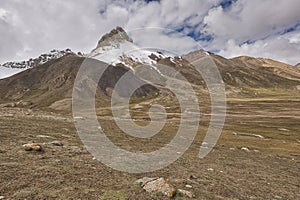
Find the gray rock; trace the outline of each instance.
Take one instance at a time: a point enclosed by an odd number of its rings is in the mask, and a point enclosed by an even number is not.
[[[108,46],[115,44],[120,43],[124,41],[127,41],[132,43],[133,41],[121,27],[116,27],[116,28],[111,31],[111,32],[106,34],[100,39],[98,43],[97,48],[101,47]]]
[[[144,186],[141,187],[148,192],[162,193],[163,194],[169,197],[173,197],[175,195],[176,191],[176,189],[169,183],[168,182],[165,178],[150,178],[147,177],[140,179],[136,182],[143,183],[141,184],[145,183]]]
[[[153,181],[159,178],[154,178],[144,177],[140,179],[139,179],[136,181],[135,182],[139,184],[140,184],[141,187],[144,187],[146,183],[151,182],[149,181]]]
[[[249,133],[234,132],[233,133],[234,135],[239,136],[255,137],[257,138],[264,139],[264,137],[262,135]]]
[[[189,179],[198,179],[198,177],[193,175],[190,175]]]
[[[241,150],[248,152],[250,152],[249,148],[245,147],[242,147]]]
[[[59,141],[53,141],[48,144],[50,144],[56,146],[63,146],[63,143]]]
[[[38,135],[35,137],[40,138],[49,138],[54,139],[54,137],[46,135]]]
[[[188,196],[186,197],[193,198],[194,197],[193,193],[189,191],[181,189],[178,189],[178,193],[183,195],[184,196]]]

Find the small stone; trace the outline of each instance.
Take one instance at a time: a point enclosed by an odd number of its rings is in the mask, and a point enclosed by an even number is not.
[[[40,138],[54,138],[52,136],[44,135],[38,135],[35,137]]]
[[[24,144],[23,147],[26,151],[42,151],[42,149],[41,145],[40,145],[36,143],[27,143],[29,144]]]
[[[4,196],[0,196],[0,200],[4,199],[5,197]]]
[[[59,141],[53,141],[48,144],[51,144],[55,146],[63,146],[63,143]]]
[[[148,182],[144,185],[143,189],[147,191],[147,192],[151,192],[162,193],[170,198],[174,196],[176,192],[176,189],[170,184],[169,184],[165,178],[158,178],[158,179]]]
[[[214,171],[214,169],[212,168],[208,168],[207,171]]]
[[[241,136],[254,137],[264,139],[264,137],[262,135],[249,133],[238,132],[234,132],[232,133],[236,136]]]
[[[241,150],[248,152],[250,152],[250,150],[246,147],[242,147]]]
[[[20,102],[16,102],[16,106],[19,107],[25,107],[33,105],[32,104],[32,102],[28,102],[18,101]]]
[[[288,129],[284,128],[278,128],[279,131],[290,131]]]
[[[32,106],[34,104],[31,102],[23,102],[23,106]]]
[[[282,199],[282,197],[277,195],[275,195],[274,198],[277,199]]]
[[[188,178],[193,179],[198,179],[198,177],[193,175],[189,175],[191,176]]]
[[[144,187],[145,184],[151,181],[157,180],[159,178],[154,178],[144,177],[140,179],[139,179],[136,181],[134,181],[142,186],[140,187]]]
[[[178,189],[178,193],[179,193],[190,198],[193,198],[194,196],[191,192],[186,190],[180,189]]]
[[[184,186],[187,188],[191,188],[189,189],[194,188],[192,186],[187,184],[187,185]]]

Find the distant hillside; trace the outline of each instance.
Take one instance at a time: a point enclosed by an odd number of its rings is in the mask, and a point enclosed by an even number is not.
[[[276,88],[276,87],[283,88],[287,88],[291,89],[296,87],[300,82],[300,70],[290,65],[269,59],[256,58],[248,57],[244,56],[231,59],[226,59],[220,56],[216,55],[212,55],[212,56],[220,71],[225,82],[226,83],[231,86],[246,87],[253,87]]]
[[[72,55],[68,55],[63,57],[46,63],[38,67],[32,68],[8,78],[0,80],[0,99],[6,99],[15,101],[22,100],[29,100],[38,104],[49,105],[55,101],[71,97],[74,83],[78,70],[85,58]],[[106,96],[110,95],[108,91],[113,87],[121,76],[129,70],[127,68],[120,66],[109,66],[98,83],[99,87],[98,95],[102,95]],[[158,92],[157,88],[148,84],[147,84],[137,90],[134,95],[138,97],[145,96],[153,92]],[[116,92],[121,96],[126,96],[130,94],[126,90],[126,86],[118,88],[120,89]],[[99,61],[92,59],[87,59],[86,62],[96,66],[101,66],[101,63],[98,63]],[[133,75],[131,72],[131,82],[139,82],[146,83]],[[96,81],[94,80],[90,80],[91,76],[88,81]]]

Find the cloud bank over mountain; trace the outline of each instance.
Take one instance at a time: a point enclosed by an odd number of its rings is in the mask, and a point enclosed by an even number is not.
[[[205,50],[214,52],[227,57],[242,55],[271,58],[292,64],[299,63],[300,47],[300,13],[298,9],[300,5],[300,1],[296,0],[211,0],[207,1],[187,0],[136,1],[132,0],[91,0],[87,1],[75,0],[46,0],[42,1],[38,0],[23,1],[11,0],[1,0],[0,5],[0,63],[15,60],[23,60],[37,56],[52,49],[65,49],[70,47],[74,51],[88,52],[94,47],[100,36],[117,26],[121,26],[134,35],[135,42],[142,46],[157,46],[161,48],[176,50],[180,53],[197,48],[195,41]],[[141,32],[131,31],[137,28],[145,28],[148,27],[160,27],[162,31],[158,29],[145,37]],[[173,30],[178,32],[171,32],[165,30]]]

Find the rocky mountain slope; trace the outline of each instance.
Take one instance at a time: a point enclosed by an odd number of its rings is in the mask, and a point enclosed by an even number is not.
[[[2,66],[8,68],[27,69],[35,67],[46,63],[52,60],[57,59],[66,55],[74,55],[76,54],[69,49],[63,50],[55,50],[55,49],[47,53],[43,54],[36,58],[32,58],[27,61],[15,62],[7,62],[1,65]]]
[[[3,64],[0,64],[0,79],[3,78],[5,78],[18,73],[27,69],[33,68],[39,66],[48,62],[62,57],[66,55],[81,55],[81,53],[79,51],[77,54],[70,50],[71,49],[61,50],[55,50],[55,49],[47,53],[45,53],[36,58],[32,58],[26,61],[16,62],[7,62]]]
[[[219,69],[225,83],[230,86],[241,87],[252,87],[275,88],[285,88],[296,89],[300,82],[300,70],[290,65],[269,59],[257,58],[248,57],[244,56],[231,59],[226,59],[217,55],[212,55],[213,58]]]
[[[32,101],[37,104],[48,106],[56,101],[71,97],[74,83],[79,68],[84,60],[90,65],[100,67],[104,66],[102,62],[92,59],[85,60],[85,58],[74,55],[66,55],[65,57],[50,61],[38,67],[31,68],[13,76],[5,79],[0,80],[0,99],[7,99],[15,101],[22,100]],[[98,96],[109,96],[109,89],[114,87],[119,78],[129,70],[121,66],[109,66],[98,83],[99,87]],[[135,91],[135,96],[140,97],[145,96],[151,93],[159,91],[155,87],[147,84]],[[130,73],[130,80],[131,84],[144,83],[144,82]],[[118,94],[121,96],[125,96],[129,95],[125,86],[118,89]],[[97,84],[95,79],[93,77],[89,77],[82,82],[92,81]]]

